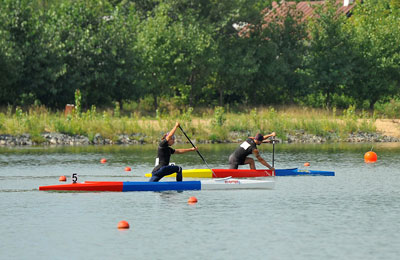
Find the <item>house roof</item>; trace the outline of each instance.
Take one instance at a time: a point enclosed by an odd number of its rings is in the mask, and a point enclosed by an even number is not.
[[[264,20],[265,24],[262,25],[262,28],[267,28],[269,23],[274,22],[282,25],[284,19],[289,12],[297,20],[301,23],[316,15],[314,11],[317,6],[324,5],[326,1],[302,1],[297,3],[294,1],[286,1],[282,0],[279,4],[276,1],[272,2],[272,8],[266,8],[261,12],[264,16]],[[350,1],[353,2],[346,6],[344,4],[344,0],[336,0],[336,5],[338,6],[337,13],[341,13],[349,16],[350,12],[356,5],[356,1]],[[234,28],[239,30],[239,35],[242,36],[247,35],[248,31],[250,30],[251,26],[250,24],[246,24],[243,26],[238,26]],[[361,0],[361,4],[363,1]]]
[[[314,11],[316,7],[325,4],[325,1],[304,1],[297,3],[294,1],[281,1],[279,5],[275,0],[272,4],[272,9],[267,8],[263,10],[264,16],[264,21],[268,23],[279,18],[286,16],[289,11],[294,15],[296,14],[301,15],[301,22],[309,18],[314,16]],[[347,6],[344,6],[344,0],[336,0],[336,4],[338,7],[338,13],[348,14],[355,5],[355,1]]]

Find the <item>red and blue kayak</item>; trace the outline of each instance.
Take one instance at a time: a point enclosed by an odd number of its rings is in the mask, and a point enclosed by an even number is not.
[[[256,170],[246,169],[187,169],[182,171],[183,177],[188,178],[224,178],[228,177],[237,178],[267,177],[276,176],[333,176],[336,174],[332,171],[308,170],[301,170],[297,168],[291,168],[289,169],[276,169],[275,172],[271,170],[267,169],[260,169]],[[149,173],[144,175],[146,177],[151,177],[153,174]],[[177,175],[174,173],[165,177],[174,177]]]
[[[275,180],[250,180],[240,179],[224,178],[222,179],[196,181],[187,181],[177,182],[173,181],[159,182],[118,182],[88,181],[81,183],[76,183],[45,186],[40,186],[38,190],[47,191],[109,191],[118,192],[141,191],[168,191],[175,190],[179,191],[188,190],[207,190],[236,189],[274,189]]]

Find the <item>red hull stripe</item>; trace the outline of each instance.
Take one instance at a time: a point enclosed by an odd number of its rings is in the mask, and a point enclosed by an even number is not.
[[[261,170],[254,170],[248,169],[250,170],[244,169],[212,169],[213,173],[214,173],[213,178],[224,178],[228,177],[237,178],[260,177],[262,177],[275,176],[275,172],[271,170],[259,169]]]
[[[55,190],[66,191],[109,191],[122,192],[123,188],[123,182],[84,182],[86,183],[65,184],[61,185],[57,185],[43,186],[39,187],[39,190],[50,190],[57,191]]]

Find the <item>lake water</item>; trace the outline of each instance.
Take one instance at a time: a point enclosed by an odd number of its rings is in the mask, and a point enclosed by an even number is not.
[[[275,168],[303,167],[304,162],[311,162],[309,169],[335,171],[336,177],[311,176],[295,177],[276,177],[275,190],[187,191],[183,192],[71,193],[44,192],[37,190],[39,186],[57,184],[59,176],[66,175],[70,183],[72,173],[78,173],[79,181],[92,180],[121,181],[147,181],[143,176],[153,169],[156,146],[152,145],[117,146],[56,147],[0,148],[0,259],[308,259],[400,259],[400,144],[351,144],[293,145],[276,144]],[[211,145],[199,145],[200,151],[212,168],[226,168],[227,158],[238,144],[215,144]],[[172,155],[172,161],[186,168],[207,168],[195,152],[181,155]],[[364,164],[363,155],[372,147],[378,155],[378,162],[374,164]],[[265,144],[260,147],[262,157],[271,162],[272,145]],[[127,220],[132,228],[126,230],[117,230],[117,223],[122,220]],[[198,204],[190,205],[186,202],[190,196],[197,196]],[[100,164],[100,158],[107,158],[107,164]],[[126,166],[132,167],[131,173],[123,171]]]

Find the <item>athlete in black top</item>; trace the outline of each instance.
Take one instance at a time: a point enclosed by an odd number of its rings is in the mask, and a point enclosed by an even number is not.
[[[255,138],[250,137],[239,146],[229,157],[230,169],[238,169],[239,165],[249,164],[251,169],[256,169],[254,159],[246,156],[254,154],[260,163],[272,170],[275,169],[269,164],[261,157],[257,148],[257,145],[259,145],[266,139],[273,136],[276,136],[275,131],[269,135],[265,135],[257,134]]]
[[[164,135],[158,147],[157,158],[157,163],[156,167],[152,170],[152,176],[149,181],[152,182],[158,182],[162,178],[173,173],[177,173],[176,180],[178,181],[182,181],[182,167],[174,165],[169,165],[170,161],[171,154],[180,154],[196,150],[198,148],[180,149],[174,149],[170,147],[174,144],[175,140],[174,134],[178,127],[179,127],[179,123],[177,122],[173,129],[168,133]]]

